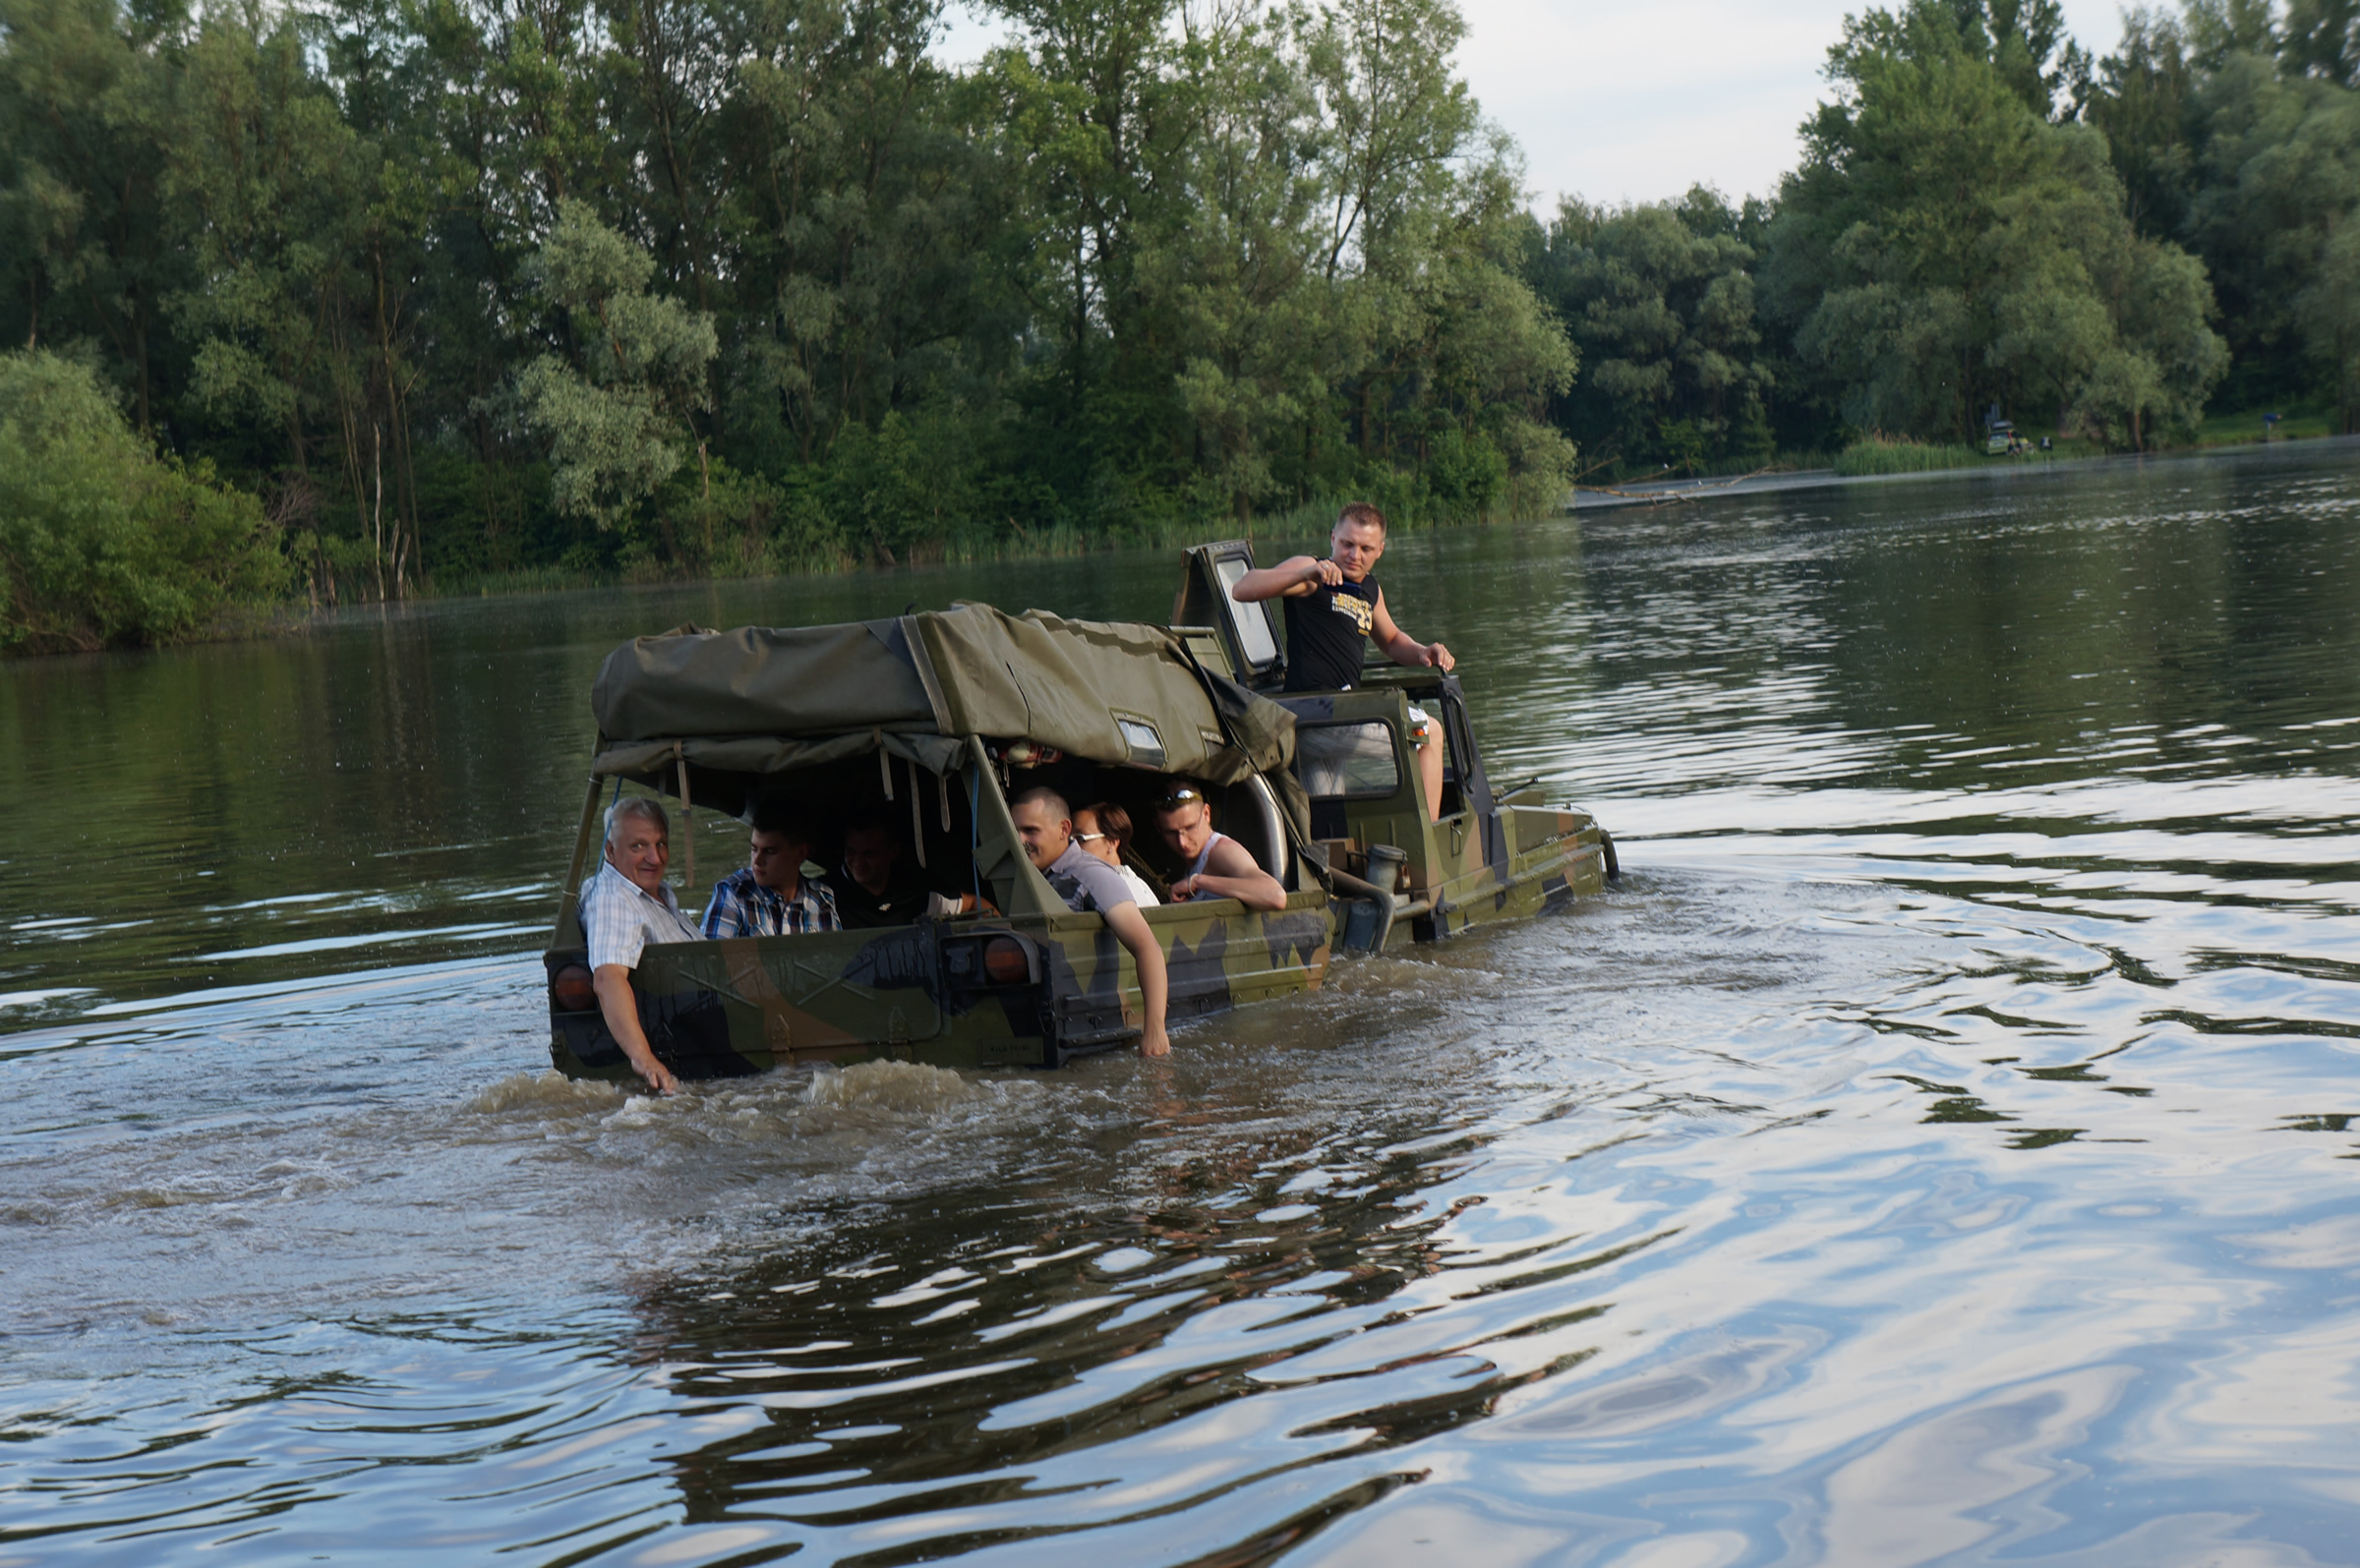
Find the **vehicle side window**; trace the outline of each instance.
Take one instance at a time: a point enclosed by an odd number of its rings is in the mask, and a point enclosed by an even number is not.
[[[1298,726],[1295,770],[1308,795],[1316,799],[1391,797],[1400,790],[1401,778],[1392,731],[1383,721]]]
[[[1166,752],[1159,733],[1150,722],[1117,712],[1112,716],[1127,747],[1132,765],[1160,773],[1166,766]]]

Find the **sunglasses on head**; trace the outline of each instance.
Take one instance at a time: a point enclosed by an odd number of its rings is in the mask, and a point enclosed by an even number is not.
[[[1170,810],[1189,803],[1203,801],[1206,797],[1193,787],[1181,786],[1168,791],[1158,802],[1159,809]]]

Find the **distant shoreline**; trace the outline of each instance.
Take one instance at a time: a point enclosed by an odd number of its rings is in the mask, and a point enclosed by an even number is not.
[[[1729,478],[1656,480],[1603,488],[1579,486],[1562,509],[1564,516],[1634,507],[1651,507],[1786,492],[1928,481],[2010,478],[2131,466],[2267,451],[2298,449],[2308,452],[2327,446],[2360,444],[2360,436],[2338,436],[2261,443],[2172,449],[2165,452],[2050,459],[2046,461],[1995,460],[1988,466],[1932,469],[1904,473],[1845,476],[1827,468]]]
[[[517,574],[524,581],[464,581],[450,590],[419,592],[404,600],[361,600],[331,607],[283,602],[243,608],[161,642],[96,648],[0,652],[0,669],[29,661],[61,660],[305,636],[359,617],[401,617],[433,605],[481,599],[625,588],[662,589],[726,582],[801,582],[817,577],[880,575],[1171,548],[1176,541],[1222,537],[1219,528],[1177,526],[1165,529],[1162,536],[1057,543],[1047,548],[879,566],[863,563],[833,571],[635,580],[572,576],[554,568]],[[2360,447],[2360,436],[2332,436],[2175,449],[2158,453],[2003,461],[1981,466],[1853,476],[1815,469],[1737,477],[1644,481],[1611,487],[1580,486],[1557,510],[1489,519],[1480,523],[1424,525],[1413,531],[1529,522],[1621,510],[1854,486],[1971,479],[1986,481],[2256,453]],[[1311,507],[1257,520],[1248,537],[1259,543],[1298,536]]]

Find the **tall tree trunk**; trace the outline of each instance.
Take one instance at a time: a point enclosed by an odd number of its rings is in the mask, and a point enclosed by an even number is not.
[[[407,387],[402,380],[396,313],[390,299],[391,286],[381,233],[371,247],[372,298],[376,368],[386,419],[392,428],[396,477],[396,502],[392,586],[395,597],[406,599],[407,571],[420,557],[414,456],[406,415]]]
[[[377,563],[376,585],[381,603],[387,598],[384,529],[383,445],[382,426],[374,417],[371,422],[372,443],[372,474],[375,494],[372,511],[373,551]]]

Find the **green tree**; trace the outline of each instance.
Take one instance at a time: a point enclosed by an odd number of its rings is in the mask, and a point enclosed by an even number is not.
[[[1207,9],[1171,0],[1007,0],[1015,42],[969,70],[938,58],[943,0],[324,0],[292,9],[251,0],[0,0],[0,335],[82,354],[124,391],[138,429],[266,495],[316,600],[406,593],[418,578],[554,561],[673,573],[930,555],[1049,525],[1087,537],[1365,491],[1412,521],[1554,502],[1573,450],[1546,414],[1574,370],[1566,335],[1521,278],[1521,171],[1450,64],[1465,27],[1451,0],[1260,0]]]
[[[1192,214],[1191,165],[1211,105],[1205,69],[1227,35],[1197,33],[1174,0],[1014,0],[1003,9],[1018,29],[1018,42],[995,53],[985,67],[1006,128],[1007,165],[1028,232],[1014,274],[1029,323],[1028,369],[1012,389],[1022,411],[1018,439],[1034,456],[1019,457],[1090,526],[1102,528],[1141,497],[1186,480],[1195,454],[1174,383],[1177,299],[1155,285],[1155,256],[1182,236]]]
[[[2225,366],[2225,352],[2208,324],[2210,293],[2176,248],[2135,235],[2101,139],[2084,127],[2054,123],[2040,112],[2046,78],[2010,65],[2008,38],[1949,5],[1918,0],[1899,15],[1875,12],[1852,23],[1829,58],[1838,97],[1805,126],[1806,160],[1783,188],[1767,280],[1804,360],[1840,387],[1843,416],[1855,426],[1944,439],[1972,437],[1987,404],[2042,410],[2064,431],[2082,425],[2137,446],[2165,427],[2192,425]]]
[[[1287,57],[1284,31],[1247,21],[1206,50],[1210,89],[1184,178],[1196,195],[1196,216],[1149,247],[1139,269],[1143,297],[1168,303],[1179,351],[1174,389],[1188,435],[1196,489],[1205,506],[1244,518],[1290,477],[1301,485],[1304,465],[1336,441],[1328,395],[1338,377],[1355,365],[1365,337],[1350,317],[1350,288],[1331,265],[1321,223],[1328,192],[1319,170],[1298,155],[1322,137],[1320,108],[1311,86]]]
[[[2348,435],[2360,430],[2360,217],[2347,211],[2333,224],[2324,245],[2315,279],[2297,300],[2297,313],[2312,353],[2329,371],[2337,407],[2337,429]]]
[[[179,59],[163,189],[175,232],[184,237],[194,276],[166,302],[180,341],[191,352],[181,418],[220,456],[248,472],[278,476],[282,494],[309,497],[331,486],[350,501],[354,563],[365,560],[374,598],[402,594],[415,559],[415,503],[407,446],[399,280],[384,276],[382,252],[389,224],[370,211],[384,172],[376,146],[348,126],[328,85],[313,72],[302,30],[291,18],[268,21],[252,5],[211,12]],[[315,513],[305,516],[307,567],[316,598],[337,598],[336,557]]]
[[[2125,14],[2123,35],[2116,49],[2098,61],[2080,107],[2082,119],[2105,137],[2112,164],[2125,189],[2126,214],[2139,232],[2152,239],[2177,239],[2184,229],[2195,177],[2195,149],[2189,139],[2188,120],[2199,80],[2182,26],[2171,17],[2140,8]]]
[[[1575,444],[1546,421],[1547,410],[1572,383],[1579,361],[1561,324],[1496,251],[1459,251],[1420,275],[1417,321],[1424,327],[1416,358],[1436,395],[1429,397],[1408,473],[1423,480],[1436,521],[1532,515],[1560,507],[1570,489],[1579,453]]]
[[[266,601],[281,590],[287,573],[272,530],[253,497],[214,484],[207,472],[160,460],[126,421],[98,377],[88,368],[43,350],[0,354],[0,649],[42,651],[159,641],[196,629],[236,606]]]
[[[1562,418],[1594,462],[1618,457],[1625,467],[1689,466],[1738,455],[1766,458],[1766,400],[1775,377],[1763,354],[1754,302],[1753,250],[1739,237],[1740,216],[1717,192],[1698,186],[1678,203],[1608,208],[1565,199],[1533,253],[1527,275],[1570,329],[1584,366],[1578,385],[1562,403]]]
[[[691,437],[685,416],[708,402],[704,374],[717,349],[713,319],[647,291],[654,259],[598,220],[586,205],[569,198],[560,202],[558,219],[530,269],[545,302],[558,314],[568,353],[543,353],[521,369],[515,396],[524,422],[549,442],[558,506],[611,530],[635,516],[640,506],[681,464]]]
[[[1483,126],[1477,105],[1448,63],[1464,32],[1463,17],[1448,0],[1351,0],[1320,15],[1302,32],[1303,52],[1329,130],[1322,145],[1327,189],[1325,248],[1330,274],[1351,286],[1345,320],[1368,338],[1359,369],[1341,379],[1337,396],[1360,471],[1337,470],[1335,481],[1404,491],[1414,508],[1422,485],[1434,515],[1448,519],[1560,504],[1571,477],[1576,449],[1547,419],[1550,403],[1571,383],[1577,360],[1564,329],[1521,277],[1525,225],[1521,164],[1512,144]]]
[[[2360,4],[2353,0],[2289,0],[2278,39],[2277,56],[2289,73],[2319,78],[2347,87],[2360,84]]]
[[[114,380],[128,391],[136,425],[153,431],[163,412],[160,387],[174,367],[164,303],[187,279],[187,258],[176,243],[161,197],[174,75],[168,54],[185,38],[187,10],[171,3],[124,7],[111,0],[0,0],[0,231],[7,249],[0,261],[0,334],[26,345],[89,343]]]
[[[2193,116],[2199,177],[2185,228],[2191,246],[2206,261],[2221,302],[2224,323],[2239,366],[2235,393],[2244,401],[2279,396],[2315,385],[2322,355],[2316,352],[2299,314],[2299,301],[2319,283],[2330,235],[2360,203],[2360,92],[2322,79],[2284,76],[2268,56],[2236,50],[2222,56],[2196,93]]]
[[[2186,0],[2180,24],[2197,69],[2207,74],[2216,71],[2230,55],[2241,54],[2274,57],[2282,40],[2277,22],[2275,0]]]
[[[895,409],[963,410],[961,444],[974,444],[1001,415],[999,387],[1026,320],[1001,276],[1016,246],[1004,220],[1013,198],[980,86],[948,73],[926,51],[940,19],[937,0],[874,0],[847,7],[827,0],[765,0],[746,9],[724,129],[708,144],[721,171],[724,268],[737,287],[727,305],[729,392],[722,412],[738,448],[770,470],[822,463],[848,424],[874,426]]]

